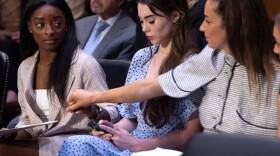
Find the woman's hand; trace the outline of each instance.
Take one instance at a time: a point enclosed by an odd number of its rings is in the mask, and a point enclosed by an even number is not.
[[[93,130],[92,131],[92,135],[95,136],[100,137],[106,140],[111,141],[111,138],[113,135],[109,133],[105,133],[104,131],[96,131],[95,129]]]
[[[90,106],[93,102],[91,101],[92,97],[94,94],[95,93],[85,90],[80,89],[73,91],[67,100],[68,105],[69,105],[67,109],[68,112],[72,111],[76,111],[81,108],[84,107]]]
[[[92,135],[100,137],[106,140],[111,141],[112,134],[108,133],[104,131],[103,130],[99,131],[95,129],[93,129],[91,133]],[[114,126],[112,123],[106,120],[100,120],[98,124],[99,125],[103,125],[113,128]]]
[[[133,151],[133,149],[132,148],[136,146],[137,139],[133,138],[129,132],[123,129],[116,125],[112,126],[108,126],[103,124],[100,124],[100,127],[106,131],[108,132],[106,137],[110,137],[110,139],[119,149],[124,150],[128,150]],[[109,132],[110,134],[110,135],[108,134]]]

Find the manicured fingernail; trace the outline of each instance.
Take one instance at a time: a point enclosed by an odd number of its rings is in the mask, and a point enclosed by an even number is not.
[[[68,104],[71,105],[75,104],[75,101],[72,101]]]
[[[102,135],[106,133],[102,131],[99,133],[102,134]]]

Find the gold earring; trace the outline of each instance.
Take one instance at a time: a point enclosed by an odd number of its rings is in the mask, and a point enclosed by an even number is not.
[[[29,32],[32,33],[32,31]]]

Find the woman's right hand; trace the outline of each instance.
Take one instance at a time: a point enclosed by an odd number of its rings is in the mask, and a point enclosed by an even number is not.
[[[95,95],[93,92],[85,90],[79,89],[76,90],[72,92],[67,100],[68,105],[69,105],[67,109],[68,112],[75,111],[82,107],[86,107],[92,104],[93,103],[92,100],[92,96]]]

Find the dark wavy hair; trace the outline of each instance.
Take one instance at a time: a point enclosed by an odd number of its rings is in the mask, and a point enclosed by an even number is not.
[[[268,17],[262,0],[212,0],[218,3],[216,10],[216,12],[222,17],[223,25],[221,26],[225,27],[226,32],[229,46],[231,53],[236,60],[238,62],[242,65],[244,65],[248,73],[248,79],[250,87],[250,90],[255,87],[259,84],[259,79],[258,74],[264,75],[270,83],[274,78],[275,70],[272,63],[275,59],[275,55],[273,55],[272,40],[273,39]]]
[[[173,32],[171,50],[169,55],[163,62],[160,68],[159,73],[160,74],[164,73],[172,69],[181,63],[185,58],[191,54],[196,51],[196,47],[193,41],[192,33],[190,27],[190,23],[188,5],[185,0],[138,0],[138,3],[148,6],[152,13],[158,16],[170,17],[174,11],[178,11],[180,15],[179,19],[174,25],[172,30]],[[162,96],[164,97],[159,97],[148,100],[144,109],[144,119],[147,124],[151,126],[153,125],[159,128],[165,125],[169,121],[171,116],[173,113],[176,106],[176,99],[166,96]],[[164,15],[159,14],[158,11],[162,12]],[[152,51],[150,56],[150,60],[152,56]]]
[[[66,19],[67,31],[61,44],[58,52],[51,66],[49,76],[48,85],[48,89],[53,88],[59,99],[62,104],[65,103],[66,96],[65,92],[70,68],[72,59],[76,53],[77,48],[79,43],[76,35],[76,31],[74,19],[70,9],[66,2],[63,0],[36,0],[29,3],[24,11],[23,17],[21,25],[20,36],[20,46],[22,59],[25,59],[35,54],[38,49],[38,45],[35,41],[32,34],[28,31],[28,22],[35,10],[36,10],[42,6],[46,5],[50,5],[55,7],[62,11]]]

